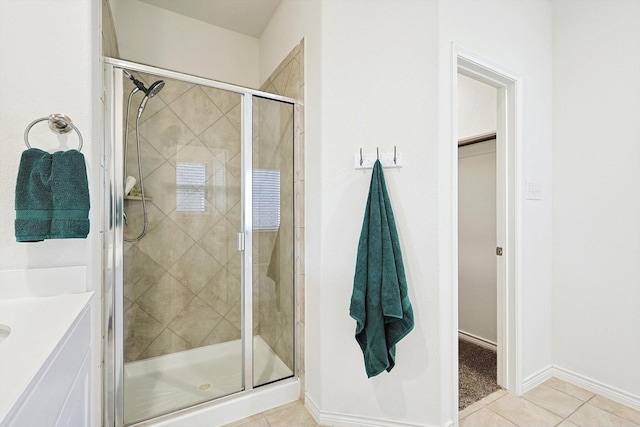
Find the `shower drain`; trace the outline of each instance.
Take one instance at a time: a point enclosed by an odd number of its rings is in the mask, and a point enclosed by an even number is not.
[[[199,390],[204,391],[209,390],[212,386],[211,384],[207,383],[203,384],[198,387]]]

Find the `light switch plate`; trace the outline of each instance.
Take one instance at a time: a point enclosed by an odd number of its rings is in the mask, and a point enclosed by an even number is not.
[[[528,181],[526,182],[525,197],[528,200],[542,200],[543,193],[542,184],[537,182]]]

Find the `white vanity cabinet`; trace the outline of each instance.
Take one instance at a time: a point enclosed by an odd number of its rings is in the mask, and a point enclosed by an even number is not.
[[[91,349],[90,342],[91,336],[90,295],[83,301],[75,295],[48,298],[36,298],[31,303],[37,307],[30,306],[28,300],[14,300],[9,312],[3,304],[0,319],[6,324],[13,325],[11,333],[0,346],[0,384],[2,388],[0,396],[14,401],[7,406],[0,404],[0,427],[42,427],[57,426],[80,427],[91,426]],[[56,336],[56,342],[48,342],[47,327]],[[74,298],[73,304],[65,304],[65,297]],[[66,325],[55,324],[62,318],[67,319]],[[40,357],[34,357],[34,353],[40,353]],[[37,321],[40,316],[43,322]]]

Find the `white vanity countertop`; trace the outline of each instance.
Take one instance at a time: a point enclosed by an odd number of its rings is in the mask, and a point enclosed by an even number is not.
[[[24,298],[0,300],[0,323],[10,327],[11,331],[8,337],[0,343],[0,422],[4,419],[10,410],[37,375],[44,364],[60,344],[63,338],[93,296],[93,292],[34,298]]]

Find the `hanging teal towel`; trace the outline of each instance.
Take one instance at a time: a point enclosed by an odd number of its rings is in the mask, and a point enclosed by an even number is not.
[[[397,231],[380,161],[375,161],[358,249],[353,291],[350,308],[350,316],[357,321],[355,337],[363,353],[366,372],[369,378],[375,376],[384,370],[391,371],[395,364],[395,345],[414,328],[413,310],[408,296],[407,285]]]
[[[53,154],[34,148],[23,151],[18,172],[15,194],[15,234],[17,242],[35,242],[47,239],[86,238],[89,232],[89,194],[85,160],[83,155],[78,150],[60,151]]]

